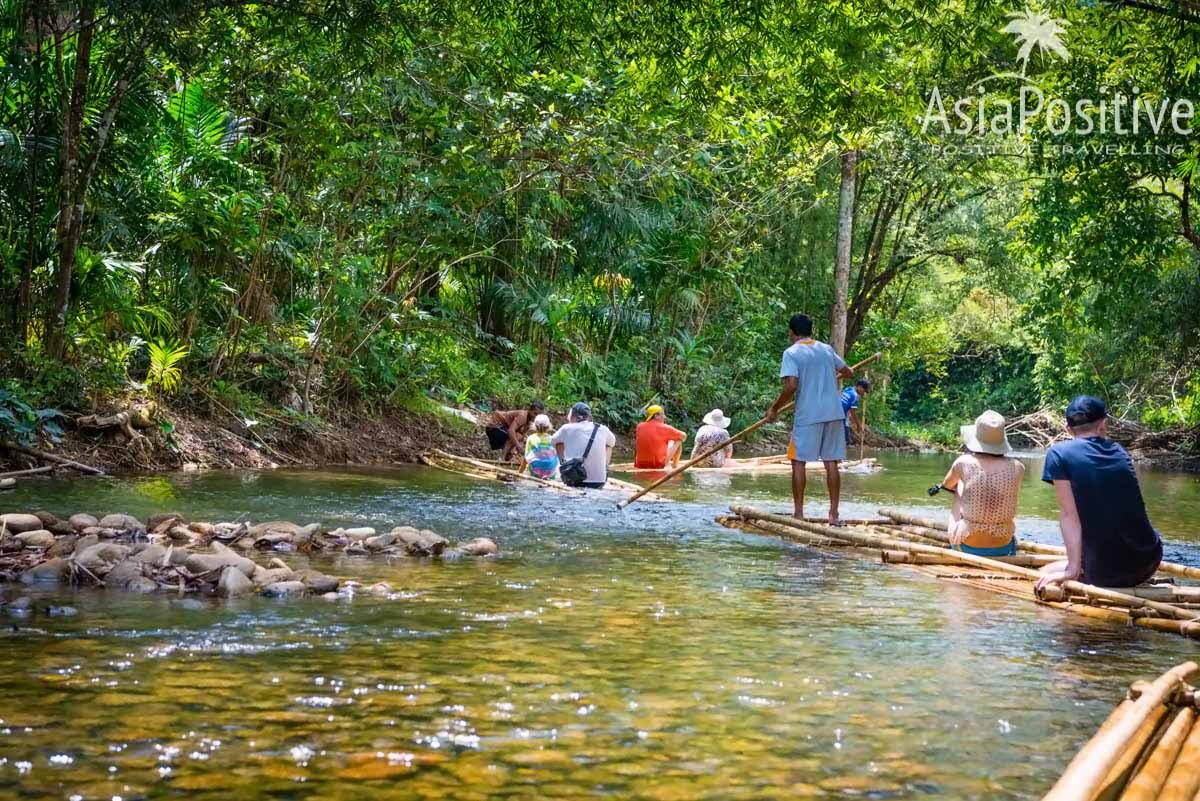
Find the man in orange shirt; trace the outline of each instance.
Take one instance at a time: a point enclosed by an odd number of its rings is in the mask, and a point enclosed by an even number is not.
[[[647,420],[638,425],[636,431],[636,452],[634,466],[639,469],[663,469],[670,463],[677,463],[682,450],[682,445],[687,436],[684,432],[667,425],[663,408],[659,405],[651,405],[647,410]]]

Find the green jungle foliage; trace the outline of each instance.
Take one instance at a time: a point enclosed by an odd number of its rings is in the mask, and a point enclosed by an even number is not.
[[[1066,21],[1065,30],[1037,40],[1013,21],[1026,8],[1009,2],[659,2],[277,2],[262,5],[218,0],[0,0],[0,375],[11,379],[0,424],[28,437],[37,405],[75,411],[132,389],[243,411],[277,408],[293,419],[433,401],[486,407],[544,398],[556,409],[587,398],[609,422],[627,427],[653,399],[690,425],[715,405],[748,424],[772,399],[789,314],[808,310],[830,332],[842,153],[859,153],[846,318],[849,360],[883,349],[871,422],[946,437],[987,406],[1016,415],[1088,390],[1157,426],[1200,425],[1200,240],[1189,215],[1198,139],[1168,132],[1059,134],[1052,118],[1036,117],[1022,134],[961,137],[920,126],[930,92],[973,97],[982,78],[990,101],[1016,100],[1019,82],[988,77],[1006,71],[1072,103],[1091,97],[1200,98],[1200,25],[1168,14],[1104,3],[1040,3],[1031,10]],[[984,153],[947,155],[940,144],[987,144]]]

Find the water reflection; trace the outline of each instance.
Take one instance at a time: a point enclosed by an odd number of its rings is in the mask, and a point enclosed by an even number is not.
[[[430,526],[459,537],[494,536],[506,551],[498,561],[427,564],[341,556],[320,561],[323,570],[391,584],[398,592],[392,601],[360,595],[350,602],[247,600],[233,602],[40,591],[29,618],[7,620],[0,663],[6,682],[0,706],[0,794],[26,797],[399,798],[579,798],[722,799],[796,797],[1037,797],[1109,710],[1122,685],[1196,653],[1186,640],[1077,619],[900,570],[726,531],[708,522],[732,500],[786,504],[786,476],[709,476],[672,485],[675,504],[636,504],[620,514],[608,502],[582,504],[423,470],[201,474],[128,482],[26,483],[6,504],[63,511],[160,511],[165,503],[190,516]],[[846,476],[847,516],[899,504],[929,514],[923,487],[946,466],[942,457],[898,457],[878,476]],[[1181,535],[1198,498],[1195,481],[1147,476],[1156,524]],[[1052,497],[1032,481],[1023,499],[1023,520],[1053,540]],[[50,605],[72,605],[79,614],[50,616]]]

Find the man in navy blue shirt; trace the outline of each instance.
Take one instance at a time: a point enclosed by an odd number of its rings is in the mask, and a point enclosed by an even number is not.
[[[1103,401],[1095,397],[1078,396],[1066,408],[1067,429],[1073,439],[1053,446],[1047,454],[1042,480],[1054,485],[1060,511],[1060,525],[1068,560],[1045,566],[1038,588],[1068,580],[1078,580],[1095,585],[1111,587],[1130,587],[1146,581],[1153,576],[1162,558],[1162,540],[1149,521],[1131,458],[1125,450],[1107,437],[1107,411]]]

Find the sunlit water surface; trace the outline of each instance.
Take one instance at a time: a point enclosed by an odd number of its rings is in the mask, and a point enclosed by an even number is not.
[[[502,559],[441,564],[343,557],[319,565],[337,575],[393,584],[398,599],[199,601],[78,591],[41,592],[32,617],[6,618],[0,654],[0,798],[455,798],[773,799],[778,798],[1039,798],[1132,679],[1155,674],[1200,650],[1183,638],[1103,625],[893,568],[727,531],[710,522],[734,499],[778,510],[787,507],[787,477],[696,474],[667,490],[679,502],[637,504],[628,509],[473,481],[419,467],[386,471],[227,472],[118,480],[30,481],[0,498],[4,510],[180,512],[193,518],[431,526],[454,539],[485,535],[502,544]],[[885,456],[883,474],[845,477],[843,515],[855,516],[886,506],[943,514],[947,501],[924,495],[949,464],[946,456]],[[1171,541],[1170,556],[1200,565],[1200,541],[1191,525],[1200,510],[1200,484],[1190,477],[1149,473],[1142,476],[1153,518]],[[1033,460],[1022,502],[1022,533],[1056,542],[1053,497]],[[824,509],[823,489],[816,479],[811,512]],[[52,617],[50,605],[70,604],[78,614]]]

